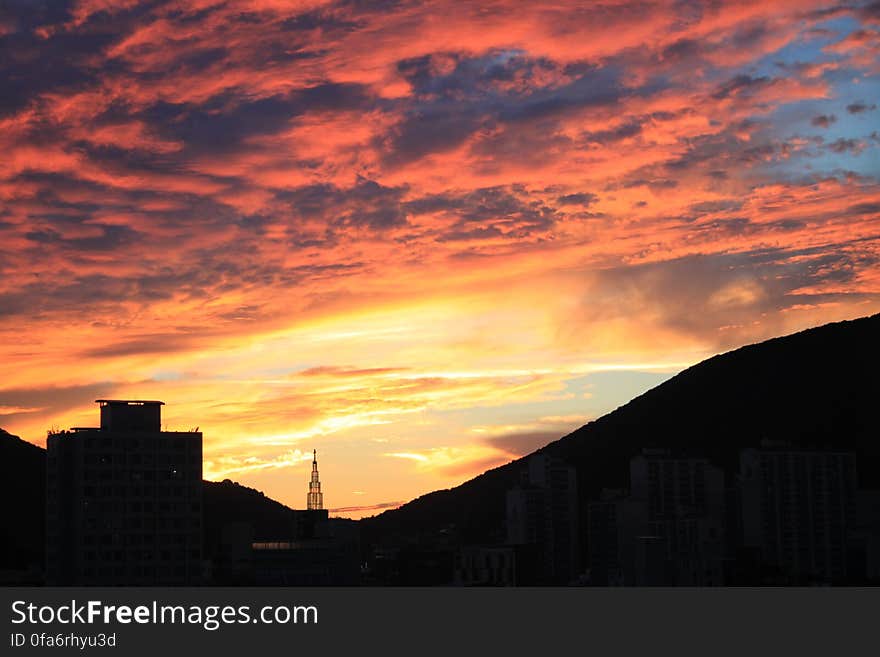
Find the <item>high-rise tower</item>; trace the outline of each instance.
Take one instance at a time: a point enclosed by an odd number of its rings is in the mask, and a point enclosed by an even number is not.
[[[307,510],[319,510],[323,509],[323,497],[319,477],[316,455],[316,450],[314,450],[310,485],[307,500]]]
[[[193,585],[202,581],[202,433],[161,431],[161,401],[100,399],[100,427],[50,432],[47,438],[47,580],[50,585],[67,586],[100,585],[104,586],[125,585],[150,586]]]

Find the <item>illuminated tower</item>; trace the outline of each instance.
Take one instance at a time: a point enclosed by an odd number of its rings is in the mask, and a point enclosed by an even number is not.
[[[323,509],[323,497],[319,477],[316,455],[316,450],[313,450],[313,457],[312,470],[307,501],[307,510],[319,510]]]

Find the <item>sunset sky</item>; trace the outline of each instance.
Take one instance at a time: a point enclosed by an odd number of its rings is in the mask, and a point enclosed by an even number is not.
[[[317,1],[9,0],[0,13],[0,427],[42,446],[50,427],[95,426],[98,398],[160,399],[168,429],[204,431],[205,478],[237,480],[296,508],[304,508],[312,449],[317,448],[327,507],[354,518],[460,482],[560,437],[709,355],[805,327],[880,312],[880,2],[727,2]]]

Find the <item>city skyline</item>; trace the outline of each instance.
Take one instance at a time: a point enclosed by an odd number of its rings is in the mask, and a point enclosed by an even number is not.
[[[90,425],[97,398],[174,400],[164,424],[174,431],[199,426],[204,435],[204,478],[239,482],[301,509],[314,448],[321,452],[328,507],[357,518],[453,485],[535,450],[713,354],[803,328],[880,312],[878,123],[880,20],[876,3],[748,2],[711,7],[678,2],[587,4],[458,3],[254,2],[81,2],[12,3],[0,11],[0,41],[9,56],[0,69],[0,262],[0,427],[43,447],[47,429]]]
[[[0,430],[3,499],[18,499],[3,520],[2,580],[7,584],[169,584],[242,585],[617,586],[876,585],[880,552],[880,476],[873,404],[878,392],[872,374],[878,358],[878,315],[834,323],[745,347],[701,362],[618,409],[528,456],[486,473],[451,490],[438,490],[393,511],[357,521],[332,516],[323,504],[316,449],[305,509],[292,509],[258,491],[231,481],[214,482],[202,480],[202,434],[197,426],[186,432],[162,430],[162,400],[98,399],[101,423],[50,432],[46,451]]]

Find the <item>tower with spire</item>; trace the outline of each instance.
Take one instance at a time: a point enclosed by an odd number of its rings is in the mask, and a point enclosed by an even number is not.
[[[314,450],[312,467],[311,478],[307,500],[307,510],[319,510],[323,509],[323,496],[321,489],[317,464],[316,450]]]

